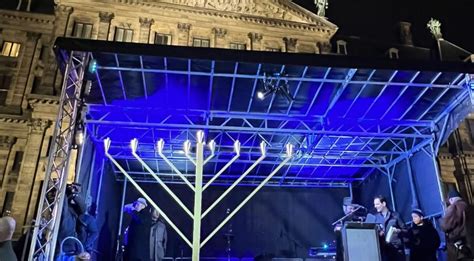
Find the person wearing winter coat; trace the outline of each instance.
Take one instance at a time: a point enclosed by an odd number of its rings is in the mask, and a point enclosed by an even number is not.
[[[440,245],[440,238],[438,233],[429,220],[424,219],[424,215],[421,209],[413,209],[411,214],[413,223],[411,227],[407,230],[402,230],[402,236],[405,242],[405,246],[410,249],[410,261],[417,261],[421,260],[428,261],[437,261],[437,255],[436,257],[437,250]]]

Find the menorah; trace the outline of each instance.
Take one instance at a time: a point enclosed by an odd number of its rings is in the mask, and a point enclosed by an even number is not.
[[[138,139],[131,139],[130,144],[132,154],[143,167],[163,188],[185,212],[193,221],[193,228],[192,241],[190,241],[165,213],[131,176],[108,152],[112,141],[108,138],[104,140],[105,155],[137,190],[176,232],[192,249],[192,261],[199,260],[200,250],[251,198],[292,158],[293,152],[293,144],[287,144],[285,157],[282,161],[244,200],[217,225],[205,239],[201,241],[201,220],[206,216],[259,164],[266,158],[266,143],[261,141],[260,146],[261,156],[236,179],[203,213],[202,210],[202,193],[223,173],[240,157],[240,142],[236,140],[233,147],[235,156],[228,162],[205,184],[203,184],[203,168],[216,154],[216,143],[212,140],[208,142],[208,146],[210,153],[205,159],[204,154],[204,150],[206,145],[204,141],[204,131],[198,131],[196,137],[196,149],[193,157],[191,150],[191,141],[188,140],[183,143],[183,150],[186,157],[195,167],[195,179],[193,185],[163,152],[165,143],[163,139],[159,140],[156,145],[156,150],[158,154],[194,193],[194,208],[192,213],[183,203],[180,199],[167,185],[151,167],[137,154],[138,144]]]

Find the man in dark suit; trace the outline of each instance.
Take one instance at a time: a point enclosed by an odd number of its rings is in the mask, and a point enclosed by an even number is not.
[[[151,215],[146,200],[142,198],[138,198],[134,203],[125,206],[125,214],[124,226],[128,226],[127,233],[127,243],[125,247],[125,251],[124,260],[131,261],[150,261],[150,230],[152,222]]]

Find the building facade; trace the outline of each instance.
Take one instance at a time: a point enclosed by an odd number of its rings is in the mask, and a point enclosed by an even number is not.
[[[56,37],[70,37],[149,44],[190,46],[266,51],[351,55],[354,51],[350,40],[334,37],[338,27],[326,19],[300,7],[291,1],[273,0],[269,1],[247,0],[222,1],[214,0],[204,1],[180,0],[60,0],[54,7],[54,13],[46,14],[24,11],[0,10],[0,43],[2,47],[0,62],[0,207],[3,212],[10,211],[17,221],[17,237],[35,216],[37,202],[45,170],[57,110],[62,78],[56,65],[53,48]],[[474,165],[474,150],[471,131],[468,118],[457,132],[461,138],[449,140],[447,148],[440,152],[440,165],[443,181],[460,186],[463,193],[472,193]],[[404,58],[405,49],[415,48],[406,36],[400,48],[386,48],[387,58]],[[323,15],[326,6],[322,6],[319,14]],[[411,37],[411,32],[405,30],[403,34]],[[459,144],[468,144],[459,151]],[[364,52],[356,51],[360,56]],[[427,54],[426,59],[433,58]]]

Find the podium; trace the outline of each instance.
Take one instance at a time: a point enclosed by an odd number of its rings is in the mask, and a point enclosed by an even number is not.
[[[372,223],[347,222],[344,226],[342,233],[343,234],[344,256],[344,260],[366,260],[381,261],[381,256],[380,245],[378,231],[378,224]]]

